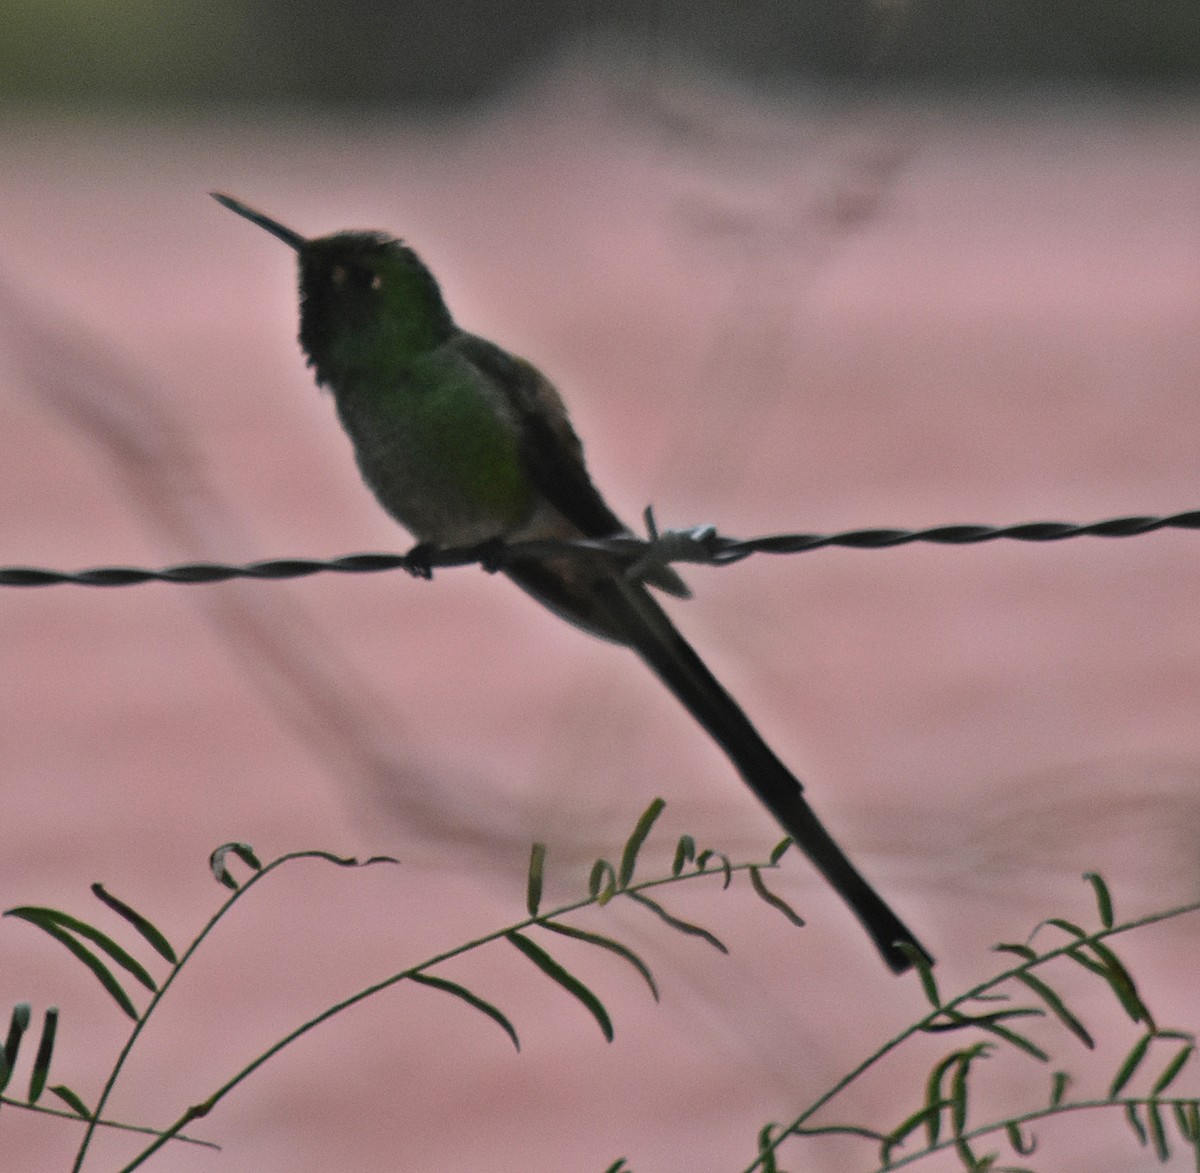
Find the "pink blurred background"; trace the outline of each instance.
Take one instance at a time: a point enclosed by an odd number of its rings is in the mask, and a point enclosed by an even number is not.
[[[307,234],[370,226],[402,234],[432,265],[461,324],[532,358],[560,384],[610,502],[632,522],[651,501],[662,526],[712,522],[729,534],[1161,514],[1200,506],[1200,151],[1193,106],[1039,97],[972,107],[801,96],[758,101],[693,75],[623,71],[572,60],[473,118],[362,122],[5,118],[0,363],[3,564],[74,568],[406,549],[410,541],[374,505],[297,348],[293,256],[206,198],[224,189]],[[402,867],[350,872],[303,864],[270,880],[206,945],[135,1052],[110,1112],[160,1126],[324,1004],[433,953],[521,918],[529,843],[549,846],[548,900],[576,898],[597,853],[612,858],[651,797],[669,801],[643,867],[663,867],[680,832],[741,859],[762,858],[780,835],[718,753],[633,657],[562,626],[502,580],[461,569],[420,584],[398,574],[198,587],[54,588],[0,592],[3,903],[59,906],[121,931],[86,891],[98,879],[185,943],[222,899],[205,866],[211,848],[237,838],[269,857],[301,848],[400,856]],[[835,833],[938,957],[941,989],[952,994],[999,968],[988,948],[1055,914],[1095,923],[1084,870],[1102,871],[1128,917],[1200,896],[1198,535],[1169,531],[1135,540],[815,553],[687,572],[697,597],[671,613],[802,778]],[[761,1124],[790,1118],[871,1050],[924,1011],[916,980],[891,978],[847,913],[796,855],[770,881],[810,922],[799,932],[740,886],[681,886],[663,900],[723,936],[729,958],[619,903],[574,920],[638,948],[663,987],[660,1005],[618,960],[553,939],[544,943],[595,987],[614,1015],[615,1042],[512,950],[495,945],[443,971],[501,1005],[523,1036],[520,1056],[490,1022],[431,990],[401,987],[322,1027],[271,1063],[192,1130],[225,1153],[170,1146],[151,1169],[602,1169],[622,1155],[638,1173],[746,1168]],[[49,938],[5,920],[0,1004],[60,1005],[63,1021],[52,1077],[93,1101],[128,1025],[94,980]],[[1186,918],[1121,940],[1164,1027],[1197,1024],[1196,920]],[[1043,1167],[1097,1171],[1158,1167],[1111,1112],[1039,1127]],[[1099,1095],[1136,1034],[1096,985],[1068,968],[1062,985],[1105,1041],[1096,1057],[1050,1026],[1030,1029]],[[889,1127],[916,1107],[928,1065],[962,1039],[920,1042],[821,1118]],[[5,1169],[66,1169],[79,1129],[6,1108],[0,1119]],[[981,1117],[1046,1103],[1052,1067],[999,1059],[979,1083]],[[816,1171],[873,1168],[862,1141],[792,1141],[781,1164]],[[106,1134],[88,1168],[118,1168],[138,1147]]]

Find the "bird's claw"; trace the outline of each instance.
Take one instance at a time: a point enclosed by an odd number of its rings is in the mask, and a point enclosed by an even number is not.
[[[479,543],[475,549],[478,561],[483,570],[490,574],[494,574],[504,569],[507,561],[507,549],[506,544],[501,538],[492,538]]]
[[[433,557],[436,548],[430,543],[420,542],[413,546],[405,556],[404,568],[412,577],[430,581],[433,576]]]

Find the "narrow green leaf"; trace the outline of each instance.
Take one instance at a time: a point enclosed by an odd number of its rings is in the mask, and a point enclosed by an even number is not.
[[[925,996],[933,1009],[938,1010],[942,1007],[937,981],[933,973],[932,967],[923,953],[916,949],[905,952],[913,962],[919,978]]]
[[[1081,927],[1072,922],[1062,918],[1049,918],[1038,925],[1048,925],[1057,927],[1068,933],[1082,940],[1088,938],[1089,934]]]
[[[768,858],[771,866],[776,866],[782,857],[793,844],[793,840],[789,837],[785,837],[772,850]]]
[[[775,1156],[775,1146],[772,1135],[776,1125],[768,1123],[759,1131],[757,1139],[759,1158],[759,1167],[762,1173],[779,1173],[778,1166]]]
[[[885,1166],[889,1164],[891,1150],[900,1145],[915,1131],[924,1127],[928,1136],[932,1130],[935,1139],[929,1142],[929,1148],[937,1143],[936,1138],[940,1131],[940,1113],[945,1104],[939,1098],[935,1103],[928,1103],[903,1121],[885,1137],[881,1149],[880,1163]]]
[[[4,1070],[0,1074],[0,1091],[4,1090],[10,1080],[12,1071],[16,1063],[21,1041],[31,1021],[31,1005],[27,1002],[19,1002],[14,1005],[10,1018],[9,1028],[3,1050]]]
[[[1178,1075],[1180,1071],[1191,1057],[1195,1049],[1194,1044],[1188,1044],[1179,1051],[1152,1086],[1150,1093],[1151,1098],[1160,1096]]]
[[[66,1104],[73,1111],[85,1119],[90,1119],[92,1114],[80,1097],[67,1086],[60,1084],[51,1086],[47,1089]]]
[[[526,905],[530,916],[534,917],[538,915],[542,896],[544,868],[546,853],[546,848],[544,844],[536,842],[532,845],[528,872]]]
[[[724,954],[728,954],[729,950],[715,935],[696,925],[673,916],[660,904],[639,892],[630,890],[623,894],[636,901],[652,911],[669,926],[686,935],[695,936],[704,940]]]
[[[48,1008],[45,1012],[42,1032],[31,1076],[28,1098],[28,1103],[32,1104],[36,1103],[45,1087],[52,1056],[58,1021],[58,1008]]]
[[[1045,1018],[1047,1013],[1039,1007],[1031,1006],[1012,1006],[1014,1007],[984,1013],[979,1015],[965,1016],[968,1022],[984,1024],[988,1024],[1020,1018]]]
[[[891,1166],[892,1162],[891,1158],[893,1149],[897,1146],[895,1141],[889,1136],[884,1138],[879,1147],[877,1160],[880,1167],[885,1170]]]
[[[993,946],[993,951],[1014,954],[1027,961],[1035,960],[1039,955],[1034,949],[1027,945],[1018,943],[999,943]]]
[[[89,968],[125,1013],[136,1022],[138,1018],[138,1014],[131,1000],[113,974],[95,954],[88,949],[74,936],[51,921],[34,921],[34,923],[50,936],[59,941]],[[4,915],[14,915],[16,910],[11,910]]]
[[[592,868],[589,877],[589,894],[602,907],[608,903],[615,895],[617,890],[616,881],[616,873],[612,866],[607,860],[597,859]]]
[[[240,887],[230,872],[226,864],[227,857],[231,854],[235,856],[253,871],[262,871],[262,865],[253,850],[248,844],[232,842],[220,846],[210,854],[210,868],[215,878],[224,886],[235,891]]]
[[[177,955],[164,934],[147,918],[122,901],[112,895],[100,883],[93,883],[90,889],[99,900],[129,923],[161,957],[171,964],[177,963]]]
[[[727,890],[732,882],[732,865],[727,855],[711,850],[705,850],[698,855],[696,861],[697,869],[701,872],[707,871],[709,862],[714,859],[718,860],[723,876],[723,890]]]
[[[1150,1100],[1144,1106],[1147,1113],[1151,1141],[1157,1157],[1163,1164],[1169,1160],[1170,1152],[1162,1117],[1160,1105],[1156,1101]]]
[[[955,1137],[960,1137],[966,1129],[967,1109],[967,1080],[971,1061],[968,1053],[963,1053],[952,1069],[949,1100],[952,1132]]]
[[[956,1051],[934,1066],[926,1080],[924,1092],[924,1107],[916,1116],[922,1118],[926,1127],[927,1146],[931,1148],[938,1144],[941,1133],[941,1111],[950,1104],[943,1092],[943,1082],[947,1073],[956,1061],[958,1054]]]
[[[1144,1059],[1154,1037],[1152,1033],[1146,1032],[1131,1049],[1115,1076],[1109,1088],[1108,1095],[1109,1099],[1116,1099],[1127,1085]]]
[[[995,1157],[978,1158],[965,1138],[959,1136],[954,1139],[954,1147],[959,1159],[965,1168],[974,1172],[985,1173]]]
[[[485,1014],[498,1024],[508,1035],[517,1051],[520,1051],[519,1038],[510,1020],[496,1007],[460,984],[423,973],[416,972],[408,975],[408,980],[448,993]]]
[[[935,1010],[941,1009],[940,997],[930,958],[914,943],[905,941],[896,941],[892,945],[906,957],[917,973],[925,995]]]
[[[80,919],[54,909],[28,906],[8,910],[4,915],[26,920],[48,932],[54,927],[87,939],[97,946],[151,992],[156,991],[157,985],[147,970],[127,951],[106,934]]]
[[[1060,1106],[1071,1082],[1071,1076],[1066,1071],[1056,1071],[1053,1076],[1050,1103],[1051,1108]]]
[[[805,921],[780,897],[768,889],[762,878],[759,868],[755,866],[749,866],[749,872],[752,888],[763,901],[780,912],[794,925],[798,927],[805,927]]]
[[[1049,1054],[1025,1036],[994,1021],[980,1018],[975,1025],[1003,1039],[1032,1057],[1047,1064],[1050,1060]]]
[[[977,1026],[979,1021],[978,1017],[965,1015],[959,1011],[944,1007],[941,1011],[942,1018],[923,1024],[922,1029],[928,1034],[947,1033]]]
[[[613,1038],[613,1029],[610,1017],[601,1002],[589,988],[571,974],[531,939],[514,930],[505,934],[505,938],[530,960],[545,974],[578,1000],[594,1017],[607,1041],[611,1042]]]
[[[1125,1106],[1125,1117],[1127,1122],[1142,1146],[1145,1147],[1149,1141],[1147,1132],[1139,1117],[1136,1102],[1130,1101]]]
[[[1076,946],[1067,950],[1065,955],[1095,975],[1107,980],[1107,971],[1104,965],[1086,955],[1082,946]]]
[[[1077,1016],[1069,1010],[1058,993],[1040,978],[1026,971],[1016,973],[1015,978],[1039,996],[1059,1021],[1089,1049],[1095,1049],[1095,1041]]]
[[[634,875],[638,854],[653,826],[665,807],[665,801],[661,798],[655,798],[640,817],[623,850],[618,873],[618,887],[622,889],[628,887]]]
[[[1027,1141],[1017,1124],[1009,1122],[1005,1126],[1009,1143],[1015,1153],[1021,1156],[1030,1156],[1037,1150],[1036,1136],[1031,1133]]]
[[[696,854],[695,842],[692,836],[685,834],[680,837],[677,845],[672,866],[672,875],[677,877],[681,874],[686,865],[694,861]]]
[[[1112,929],[1114,925],[1114,909],[1110,891],[1106,883],[1098,873],[1088,872],[1083,874],[1083,879],[1092,885],[1097,903],[1098,913],[1102,926],[1106,930]]]
[[[1200,1125],[1200,1117],[1194,1120],[1189,1110],[1195,1108],[1195,1101],[1190,1102],[1176,1101],[1172,1105],[1177,1127],[1182,1138],[1188,1143],[1194,1146],[1199,1138],[1200,1134],[1193,1130],[1193,1123]]]
[[[616,940],[557,921],[542,921],[540,926],[546,929],[605,949],[624,959],[635,968],[647,983],[655,1000],[659,1001],[659,991],[651,972],[639,956]]]
[[[1091,942],[1090,946],[1096,953],[1103,967],[1102,975],[1113,990],[1124,1009],[1134,1022],[1146,1025],[1150,1030],[1154,1030],[1155,1026],[1152,1015],[1140,997],[1133,979],[1124,965],[1113,951],[1100,942]]]
[[[620,1158],[606,1168],[605,1173],[632,1173],[632,1169],[627,1163],[626,1158]]]

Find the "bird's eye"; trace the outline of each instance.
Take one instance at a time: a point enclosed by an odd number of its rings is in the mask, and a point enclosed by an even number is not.
[[[369,291],[376,292],[382,288],[383,280],[381,276],[368,266],[355,264],[335,264],[330,268],[329,279],[333,289],[341,293],[352,289],[361,292]]]

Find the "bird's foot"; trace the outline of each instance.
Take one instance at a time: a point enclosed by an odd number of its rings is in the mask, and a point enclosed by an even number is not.
[[[412,577],[430,581],[433,576],[433,558],[436,548],[432,543],[420,542],[413,546],[405,556],[404,568]]]
[[[481,567],[490,575],[502,571],[509,560],[507,556],[507,544],[499,537],[488,539],[478,544],[475,548],[477,559]]]

